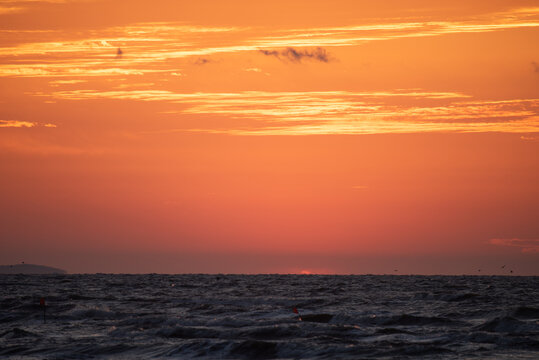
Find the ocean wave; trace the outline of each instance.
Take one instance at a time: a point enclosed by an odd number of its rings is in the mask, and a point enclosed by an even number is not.
[[[7,275],[0,278],[0,359],[98,359],[199,358],[220,359],[287,358],[338,359],[419,357],[426,358],[535,358],[539,350],[539,283],[536,278],[522,277],[351,276],[219,275],[97,275],[31,276]],[[41,296],[46,299],[45,318],[39,301]],[[328,321],[299,321],[322,316]],[[295,306],[300,315],[292,313]]]
[[[394,325],[415,326],[445,326],[457,324],[457,322],[453,320],[446,318],[434,316],[433,317],[427,316],[422,316],[407,314],[403,314],[394,316],[388,319],[379,319],[377,322],[383,325],[389,325],[396,326]]]
[[[486,322],[476,327],[476,331],[477,330],[492,332],[508,333],[513,334],[526,334],[539,335],[539,324],[535,322],[522,321],[512,317],[505,316],[503,317],[497,317]]]
[[[517,317],[515,318],[534,319],[539,319],[539,308],[536,308],[528,306],[520,306],[512,312],[512,316]]]
[[[9,330],[2,333],[0,333],[0,337],[7,339],[14,339],[31,337],[35,338],[36,337],[40,337],[39,335],[30,331],[18,328],[13,328]]]

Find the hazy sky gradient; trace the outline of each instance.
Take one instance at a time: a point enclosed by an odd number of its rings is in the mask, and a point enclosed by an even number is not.
[[[506,274],[539,274],[539,9],[536,1],[383,1],[261,1],[14,1],[0,1],[0,263],[36,263],[66,268],[69,272],[380,273]]]

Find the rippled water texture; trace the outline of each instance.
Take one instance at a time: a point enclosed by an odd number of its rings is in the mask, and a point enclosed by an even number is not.
[[[336,358],[340,359],[421,357],[426,358],[500,358],[539,359],[539,277],[419,276],[306,276],[284,275],[153,275],[0,275],[0,358],[48,359],[123,358],[225,358],[229,359],[288,358]],[[328,322],[300,321],[292,311],[295,306],[306,321],[310,315],[328,314],[320,319]],[[46,323],[40,303],[41,296],[46,300]]]

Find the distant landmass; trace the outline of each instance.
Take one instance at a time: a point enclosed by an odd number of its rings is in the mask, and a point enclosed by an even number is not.
[[[40,265],[26,264],[17,264],[15,265],[0,265],[0,274],[65,274],[68,273],[64,270],[52,267]]]

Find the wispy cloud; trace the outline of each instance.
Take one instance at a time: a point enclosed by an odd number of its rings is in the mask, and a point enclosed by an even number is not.
[[[434,21],[392,22],[352,25],[337,27],[328,27],[312,29],[300,29],[290,30],[281,34],[275,34],[258,39],[257,46],[270,47],[341,46],[351,46],[374,41],[381,41],[405,38],[440,36],[450,34],[456,34],[490,32],[524,28],[533,28],[539,26],[539,8],[530,8],[526,9],[517,9],[502,13],[488,14],[468,20],[452,21]]]
[[[48,123],[42,123],[25,121],[13,120],[0,120],[0,128],[4,127],[5,128],[35,128],[33,127],[41,126],[49,128],[56,128],[57,126],[56,124]]]
[[[215,34],[223,34],[242,30],[237,28],[192,26],[174,23],[143,23],[133,25],[81,32],[75,40],[71,34],[66,40],[66,35],[58,32],[28,32],[22,43],[9,42],[9,46],[0,46],[0,76],[21,77],[108,76],[121,75],[138,75],[147,73],[176,71],[176,67],[172,70],[165,60],[192,57],[202,57],[216,53],[230,51],[226,48],[218,49],[204,46],[205,43],[211,42]],[[31,39],[49,39],[54,36],[55,41],[31,41]],[[185,41],[178,41],[178,39],[188,39]]]
[[[70,80],[57,80],[49,81],[49,84],[54,87],[56,87],[64,85],[73,85],[87,82],[87,80],[76,79],[72,79]]]
[[[0,120],[0,127],[4,127],[21,128],[28,128],[33,127],[37,124],[33,122],[32,122],[13,120]]]
[[[60,4],[74,2],[90,2],[96,0],[0,0],[0,15],[16,13],[32,10],[34,7],[34,5],[38,5],[41,3]]]
[[[520,248],[523,253],[539,253],[539,239],[522,239],[518,238],[500,239],[496,238],[491,240],[490,238],[489,243],[493,245],[513,247]]]
[[[73,76],[74,71],[78,76],[110,76],[115,74],[134,75],[155,71],[172,71],[170,60],[188,58],[205,58],[218,54],[228,54],[246,52],[261,53],[292,62],[301,62],[305,58],[325,62],[330,60],[326,47],[337,47],[356,46],[367,42],[395,40],[405,38],[441,36],[455,34],[503,31],[539,27],[539,8],[528,8],[493,14],[487,14],[457,21],[423,21],[420,17],[417,21],[399,22],[390,21],[334,27],[295,29],[220,27],[209,27],[166,22],[144,23],[83,32],[75,38],[65,39],[65,35],[59,33],[56,41],[40,41],[41,37],[36,33],[33,41],[30,32],[24,42],[0,47],[0,76],[20,77]],[[122,51],[120,64],[111,62],[119,57],[118,48]],[[119,69],[113,72],[110,68]]]
[[[17,13],[21,12],[25,10],[25,8],[16,6],[4,6],[0,4],[0,15],[8,14]]]
[[[279,59],[283,60],[287,60],[293,62],[300,62],[304,59],[309,59],[318,61],[323,62],[329,62],[329,57],[327,52],[325,49],[318,47],[312,50],[308,49],[295,49],[291,47],[281,50],[266,50],[262,49],[260,52],[268,56],[274,56]]]
[[[193,63],[196,65],[203,65],[207,64],[211,62],[211,60],[207,58],[197,58],[195,62]]]
[[[60,3],[79,2],[89,2],[93,0],[0,0],[0,4],[7,3],[7,4],[12,3]]]
[[[262,74],[266,76],[270,76],[271,74],[267,72],[264,72],[262,69],[254,67],[255,68],[248,68],[244,69],[244,71],[249,72],[258,73]]]
[[[50,96],[63,99],[79,100],[103,98],[139,100],[150,101],[167,101],[176,102],[202,100],[222,102],[215,106],[220,108],[228,103],[240,105],[273,104],[277,106],[291,102],[308,101],[310,106],[314,102],[319,102],[323,104],[329,104],[334,101],[348,104],[349,106],[363,104],[356,101],[344,101],[344,99],[352,98],[356,100],[360,98],[369,99],[392,98],[404,97],[422,99],[461,99],[470,98],[471,96],[457,92],[448,92],[426,91],[419,89],[405,90],[359,92],[337,91],[291,92],[278,92],[250,91],[227,93],[178,93],[166,90],[144,90],[120,91],[74,90],[53,92]],[[531,100],[516,100],[520,101],[533,101]]]
[[[539,132],[539,99],[519,99],[499,101],[470,101],[470,95],[452,92],[436,92],[414,89],[407,90],[360,92],[335,91],[319,92],[266,92],[254,91],[231,93],[179,93],[163,90],[104,91],[88,90],[70,90],[54,92],[51,96],[56,99],[87,100],[104,98],[139,101],[159,101],[182,105],[179,110],[168,110],[164,113],[200,115],[210,114],[230,119],[224,128],[193,129],[189,130],[240,135],[289,135],[344,134],[406,133],[429,132],[497,132],[530,133]],[[233,122],[239,119],[249,120],[252,126],[237,127]],[[406,105],[398,100],[407,97]]]
[[[115,76],[138,75],[142,75],[150,73],[160,73],[169,72],[169,70],[152,69],[144,68],[118,67],[102,66],[97,62],[94,67],[89,68],[88,63],[63,63],[43,65],[41,64],[29,64],[24,66],[10,65],[0,66],[0,76],[31,77],[61,78],[64,77],[105,77]]]

